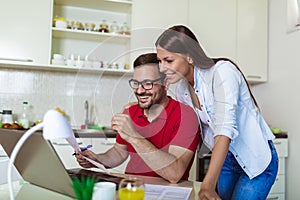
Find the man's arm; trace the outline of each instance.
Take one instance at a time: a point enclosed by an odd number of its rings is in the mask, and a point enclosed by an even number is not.
[[[138,154],[152,170],[165,179],[172,183],[177,183],[181,179],[187,168],[193,156],[194,152],[188,149],[178,146],[170,145],[168,152],[161,150],[157,148],[149,141],[141,136],[135,129],[130,118],[127,114],[116,114],[112,120],[112,128],[119,133],[120,137],[132,145],[135,150]]]
[[[96,154],[93,152],[89,150],[87,150],[78,154],[76,154],[76,157],[78,162],[81,166],[86,168],[95,167],[95,166],[81,156],[85,156],[91,159],[101,163],[106,167],[112,168],[118,166],[124,162],[127,158],[129,154],[127,150],[127,146],[125,145],[120,144],[116,143],[115,145],[104,153]]]
[[[142,138],[134,138],[129,142],[135,149],[138,154],[152,170],[165,179],[172,183],[177,183],[181,179],[187,168],[194,154],[194,152],[188,149],[182,147],[171,145],[170,146],[167,152],[161,150],[156,148],[153,144],[146,139]]]

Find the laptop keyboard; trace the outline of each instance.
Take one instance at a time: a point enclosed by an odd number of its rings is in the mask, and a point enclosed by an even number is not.
[[[87,177],[91,177],[95,179],[98,183],[99,182],[107,181],[116,183],[118,189],[118,186],[120,182],[123,178],[114,175],[101,172],[97,172],[89,170],[78,168],[75,169],[67,169],[67,171],[70,177],[73,178],[78,178],[80,181],[83,176]]]

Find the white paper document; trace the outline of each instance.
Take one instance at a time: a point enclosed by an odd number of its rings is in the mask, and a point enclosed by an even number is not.
[[[71,146],[73,147],[74,151],[80,152],[81,150],[76,139],[74,135],[66,139]],[[110,173],[110,171],[103,166],[105,165],[102,165],[102,164],[95,161],[85,156],[83,156],[85,159],[97,167],[105,172]]]
[[[97,167],[105,172],[110,173],[110,171],[103,166],[105,165],[102,165],[102,164],[95,161],[85,156],[83,156],[85,159]]]
[[[145,184],[145,200],[188,200],[190,196],[192,189],[192,188],[185,187],[171,186],[166,186],[150,184]]]

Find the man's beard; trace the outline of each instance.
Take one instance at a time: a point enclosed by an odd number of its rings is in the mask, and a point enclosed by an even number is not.
[[[144,109],[148,109],[153,105],[153,101],[151,99],[150,101],[146,103],[141,103],[139,100],[138,103],[140,108]]]

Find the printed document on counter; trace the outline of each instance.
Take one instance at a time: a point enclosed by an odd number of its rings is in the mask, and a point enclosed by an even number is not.
[[[145,200],[188,200],[192,190],[192,188],[184,187],[172,186],[168,186],[149,184],[145,184]]]

